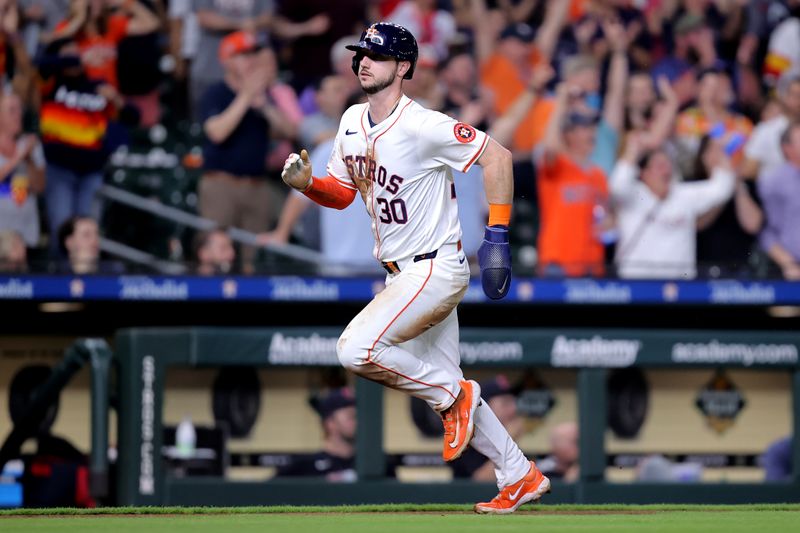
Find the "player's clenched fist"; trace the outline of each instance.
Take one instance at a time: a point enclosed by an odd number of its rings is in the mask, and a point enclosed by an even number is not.
[[[312,169],[307,152],[304,148],[300,154],[292,153],[286,160],[281,176],[283,181],[288,185],[302,192],[308,189],[311,184],[312,178]]]

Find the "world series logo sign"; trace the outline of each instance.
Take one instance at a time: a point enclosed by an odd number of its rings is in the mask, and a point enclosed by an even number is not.
[[[718,370],[710,381],[698,394],[695,404],[706,417],[708,425],[718,434],[722,434],[732,426],[741,410],[745,407],[746,401],[741,393],[735,385],[722,370]]]

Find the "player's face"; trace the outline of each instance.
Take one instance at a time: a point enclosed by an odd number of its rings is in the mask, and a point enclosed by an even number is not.
[[[359,62],[358,76],[362,89],[368,94],[375,94],[388,87],[392,84],[397,77],[399,64],[394,58],[370,52],[359,52],[358,54],[361,58]]]

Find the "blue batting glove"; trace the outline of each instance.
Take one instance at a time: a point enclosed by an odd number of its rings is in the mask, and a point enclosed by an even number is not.
[[[505,297],[510,289],[512,273],[511,262],[511,255],[507,226],[495,225],[493,226],[486,226],[484,239],[478,251],[478,261],[480,266],[482,287],[488,298],[496,300]]]

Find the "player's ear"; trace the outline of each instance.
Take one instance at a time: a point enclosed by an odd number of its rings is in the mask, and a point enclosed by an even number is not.
[[[411,63],[408,61],[399,61],[398,64],[397,76],[401,78],[403,78],[407,72],[408,72],[411,67]]]

